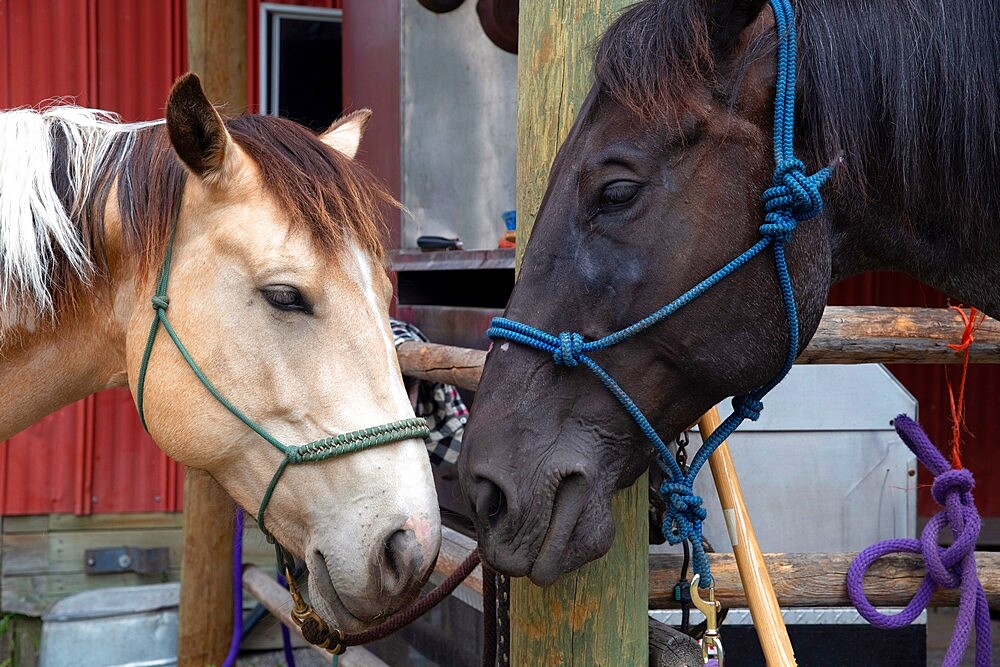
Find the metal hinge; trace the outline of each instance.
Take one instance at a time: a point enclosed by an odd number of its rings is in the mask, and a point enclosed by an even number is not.
[[[85,574],[99,574],[133,572],[145,575],[165,573],[169,570],[169,549],[165,547],[145,548],[123,546],[110,548],[91,549],[85,550]]]

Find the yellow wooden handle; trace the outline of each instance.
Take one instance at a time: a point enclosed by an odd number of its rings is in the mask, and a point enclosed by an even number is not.
[[[796,665],[793,651],[770,578],[752,526],[727,442],[723,442],[710,457],[709,462],[723,511],[723,516],[730,536],[739,573],[747,598],[750,611],[768,667],[792,667]],[[699,428],[703,441],[720,425],[721,421],[717,408],[713,407],[699,419]]]

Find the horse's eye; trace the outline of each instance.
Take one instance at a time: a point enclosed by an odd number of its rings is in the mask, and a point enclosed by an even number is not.
[[[624,205],[634,199],[638,192],[640,187],[639,183],[625,180],[619,180],[608,184],[604,188],[601,195],[601,202],[600,206],[602,209],[615,207]]]
[[[312,314],[312,307],[303,297],[299,290],[294,287],[286,285],[267,286],[261,290],[263,296],[271,306],[279,310],[286,311],[297,311],[304,312],[308,314]]]

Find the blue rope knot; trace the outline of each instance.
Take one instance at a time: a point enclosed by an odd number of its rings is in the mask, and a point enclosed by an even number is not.
[[[762,413],[764,406],[762,401],[746,396],[734,398],[732,402],[734,410],[742,419],[746,420],[757,421]]]
[[[758,228],[761,234],[780,242],[787,242],[799,222],[813,217],[822,211],[823,201],[819,190],[830,174],[829,168],[822,169],[810,176],[806,176],[804,164],[795,157],[780,161],[774,172],[774,185],[763,192],[765,223]]]
[[[169,300],[166,296],[154,295],[151,299],[153,309],[158,311],[167,309],[169,305]]]
[[[707,512],[702,505],[702,498],[694,493],[691,484],[685,481],[679,482],[664,482],[659,489],[666,502],[667,506],[663,521],[662,531],[670,544],[675,545],[679,544],[685,540],[697,540],[700,545],[702,523],[707,517]]]
[[[564,365],[568,367],[574,367],[578,366],[580,358],[583,352],[584,340],[582,335],[578,333],[563,332],[558,335],[559,341],[558,347],[553,353],[554,362],[558,365]]]

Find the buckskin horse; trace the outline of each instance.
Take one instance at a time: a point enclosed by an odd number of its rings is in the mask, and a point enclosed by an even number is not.
[[[1000,93],[1000,2],[852,2],[809,0],[794,1],[799,51],[798,105],[793,105],[795,151],[809,175],[831,167],[822,214],[801,223],[784,247],[800,329],[793,340],[772,252],[762,252],[729,276],[635,338],[598,351],[583,347],[645,318],[759,242],[783,236],[764,228],[764,193],[775,169],[776,15],[764,0],[644,0],[623,13],[604,34],[596,50],[594,84],[555,160],[505,318],[551,334],[549,352],[512,341],[509,327],[493,342],[464,439],[460,465],[461,486],[472,503],[483,557],[498,570],[544,584],[606,553],[615,537],[609,502],[614,492],[633,483],[653,459],[653,445],[595,374],[575,368],[583,352],[593,357],[636,403],[665,442],[725,397],[757,391],[776,376],[794,345],[801,351],[816,329],[832,282],[874,268],[902,271],[994,317],[1000,316],[1000,237],[996,232],[1000,200],[996,180],[1000,151],[996,105]]]
[[[103,388],[129,386],[148,431],[167,455],[188,466],[208,471],[288,553],[304,559],[310,573],[313,604],[321,616],[345,629],[360,628],[399,608],[419,590],[434,564],[440,544],[440,518],[420,420],[415,420],[399,371],[388,321],[391,286],[384,270],[377,209],[391,199],[354,158],[369,111],[347,115],[319,137],[286,119],[250,115],[223,120],[206,98],[196,75],[185,75],[170,92],[165,121],[123,125],[104,112],[72,107],[0,112],[0,440],[59,408]]]

